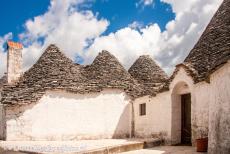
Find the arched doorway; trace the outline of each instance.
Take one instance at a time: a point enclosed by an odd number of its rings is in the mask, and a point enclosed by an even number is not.
[[[172,144],[181,144],[179,143],[186,144],[191,144],[192,137],[191,124],[191,92],[189,87],[187,83],[182,81],[183,82],[178,82],[174,87],[172,91],[171,97],[172,101],[172,119],[171,124],[172,127],[171,132]]]

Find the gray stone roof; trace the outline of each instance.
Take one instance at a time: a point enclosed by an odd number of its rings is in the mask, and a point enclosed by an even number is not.
[[[112,55],[107,51],[103,50],[95,59],[92,64],[85,67],[83,72],[84,76],[88,79],[88,85],[92,85],[97,88],[103,89],[104,88],[115,88],[124,89],[130,96],[135,97],[142,95],[142,93],[143,89],[141,87],[135,79],[133,79],[131,75],[125,69],[120,63],[117,59],[117,58]]]
[[[212,72],[221,65],[227,62],[230,58],[230,0],[224,0],[224,1],[210,22],[206,29],[203,33],[199,40],[185,60],[183,64],[188,70],[189,74],[194,78],[195,83],[206,80],[210,74]]]
[[[123,89],[127,94],[133,98],[143,95],[143,90],[141,86],[131,76],[123,67],[113,55],[106,51],[103,51],[97,56],[92,64],[87,66],[82,66],[78,64],[75,64],[62,53],[59,48],[54,45],[50,45],[36,63],[26,72],[24,74],[16,84],[12,85],[8,85],[4,86],[2,94],[2,103],[10,105],[22,104],[26,104],[38,101],[45,93],[48,90],[64,90],[70,92],[83,94],[84,93],[95,92],[99,92],[106,88],[116,88]]]
[[[146,55],[142,56],[140,56],[131,67],[130,66],[129,72],[132,76],[134,78],[141,84],[142,84],[145,90],[145,94],[147,95],[151,95],[155,93],[157,93],[168,84],[168,77],[166,73],[158,66],[150,56]]]

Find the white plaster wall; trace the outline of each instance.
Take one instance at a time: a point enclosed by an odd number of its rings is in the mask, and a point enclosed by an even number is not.
[[[209,107],[211,92],[211,85],[206,82],[202,82],[195,84],[194,93],[195,97],[195,101],[193,103],[194,110],[192,111],[194,112],[193,117],[193,134],[195,139],[202,137],[204,137],[200,135],[208,135],[208,131],[209,115]],[[201,130],[202,132],[204,134],[201,134]]]
[[[131,106],[129,102],[130,101],[124,92],[117,90],[106,90],[97,94],[87,94],[83,95],[77,94],[73,94],[62,92],[47,92],[38,103],[26,109],[25,112],[19,111],[16,112],[22,112],[17,118],[14,114],[16,110],[8,109],[7,112],[7,140],[63,140],[86,139],[121,137],[128,137],[131,127]]]
[[[183,82],[187,84],[188,86],[188,88],[181,88],[183,89],[177,92],[180,94],[185,94],[191,92],[193,89],[194,83],[192,77],[187,74],[183,67],[180,67],[179,70],[173,80],[170,84],[170,88],[171,94],[173,90],[177,84]]]
[[[211,83],[211,88],[210,103],[209,110],[210,110],[209,117],[210,115],[209,122],[209,148],[208,152],[211,154],[221,153],[222,154],[229,154],[230,152],[230,62],[226,64],[211,75],[210,79]]]
[[[134,105],[135,129],[135,135],[138,137],[151,137],[158,136],[163,137],[167,140],[169,140],[171,135],[171,103],[170,96],[169,92],[165,92],[160,94],[159,94],[155,97],[151,97],[147,96],[140,98],[139,98],[134,101]],[[146,103],[146,115],[142,116],[140,116],[139,111],[139,104],[143,104],[141,103]]]
[[[181,142],[181,95],[189,93],[191,93],[191,117],[192,129],[193,129],[195,105],[194,106],[195,99],[194,90],[194,86],[192,77],[188,76],[186,72],[183,67],[180,67],[179,70],[173,80],[170,85],[170,94],[172,106],[171,119],[171,143],[173,144],[177,144]],[[192,132],[192,141],[194,137]]]

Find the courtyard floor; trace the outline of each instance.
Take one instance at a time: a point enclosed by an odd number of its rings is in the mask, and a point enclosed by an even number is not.
[[[160,146],[158,147],[151,148],[149,149],[145,149],[133,151],[125,152],[121,154],[205,154],[207,153],[197,152],[196,151],[195,147],[187,146]]]
[[[92,140],[70,141],[0,141],[0,154],[25,154],[22,152],[12,152],[15,151],[26,151],[42,153],[75,153],[84,153],[84,151],[88,151],[98,149],[105,147],[114,147],[122,145],[138,143],[142,142],[138,140],[113,139],[105,139],[103,140]],[[124,154],[201,154],[203,153],[198,153],[195,151],[195,147],[187,146],[158,146],[158,147],[127,152],[121,153]]]
[[[22,151],[39,152],[46,153],[66,153],[81,152],[86,151],[103,148],[106,147],[110,147],[124,145],[129,144],[140,143],[141,141],[136,140],[116,139],[104,139],[100,140],[91,140],[71,141],[0,141],[0,148],[4,149],[5,150]],[[4,152],[0,152],[1,154]]]

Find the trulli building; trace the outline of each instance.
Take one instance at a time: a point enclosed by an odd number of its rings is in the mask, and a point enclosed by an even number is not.
[[[27,71],[22,73],[21,69],[22,59],[21,52],[23,47],[18,43],[8,42],[8,59],[7,72],[4,77],[0,80],[1,102],[0,113],[0,138],[6,140],[69,140],[115,138],[142,137],[162,136],[167,144],[190,143],[194,144],[196,138],[206,133],[208,134],[209,144],[209,152],[214,154],[219,152],[226,153],[230,153],[230,0],[225,0],[212,19],[200,38],[183,63],[177,65],[172,76],[168,77],[164,71],[148,56],[140,56],[128,71],[121,65],[117,59],[107,51],[103,51],[94,59],[93,63],[87,66],[76,64],[66,57],[60,49],[54,45],[50,45],[45,51],[38,61]]]

